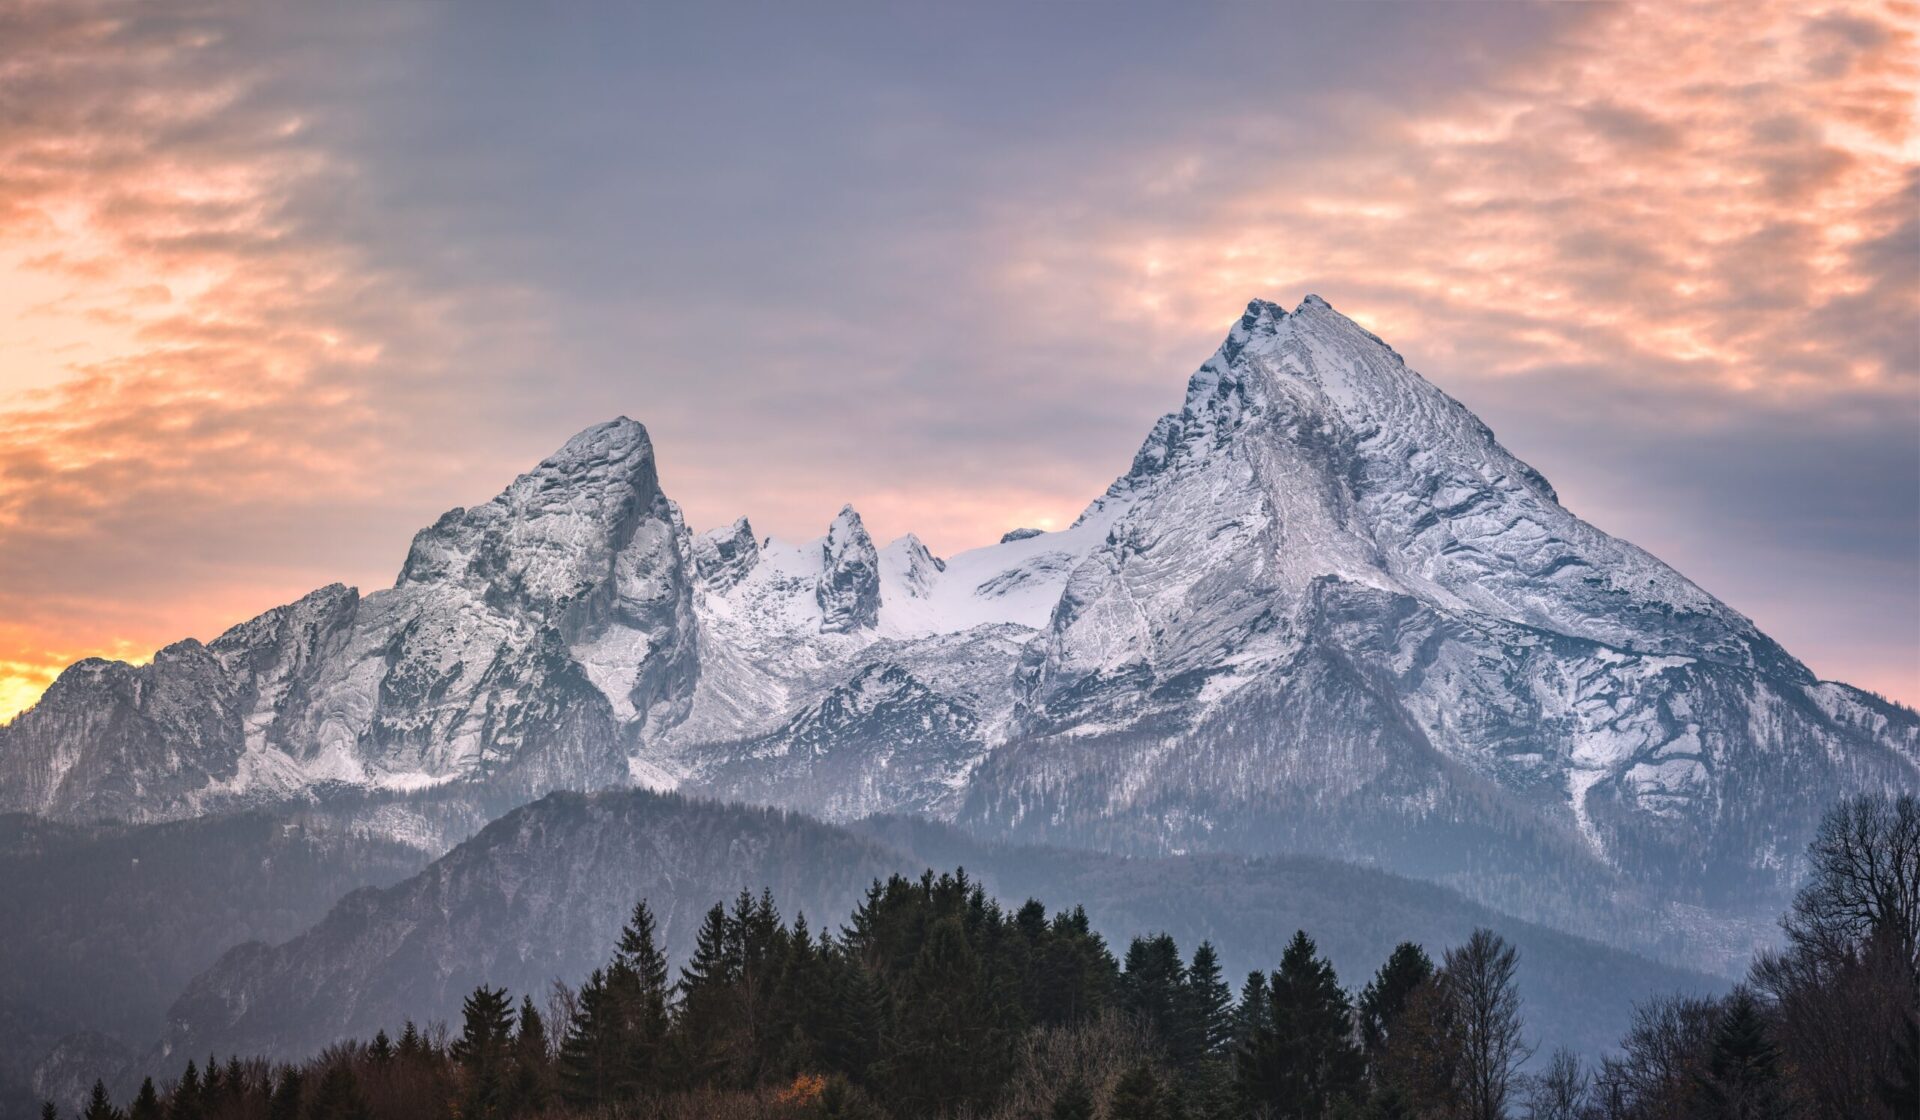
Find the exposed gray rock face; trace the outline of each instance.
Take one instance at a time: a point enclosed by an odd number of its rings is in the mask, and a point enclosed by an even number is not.
[[[35,1065],[30,1077],[29,1085],[34,1096],[78,1115],[82,1115],[96,1079],[114,1082],[135,1057],[124,1045],[98,1032],[88,1030],[67,1035],[47,1051]]]
[[[998,543],[1005,544],[1028,539],[1042,535],[1044,530],[1033,528],[1018,528],[1005,532]]]
[[[651,446],[641,426],[624,419],[585,431],[487,505],[450,512],[416,537],[394,588],[361,598],[352,589],[332,586],[236,627],[209,645],[186,641],[164,650],[146,667],[88,660],[65,672],[43,701],[0,732],[0,807],[73,818],[158,819],[190,815],[236,801],[266,800],[333,783],[404,789],[457,780],[483,781],[526,792],[627,782],[629,746],[652,722],[678,719],[698,666],[688,541],[677,511],[659,491]]]
[[[734,587],[750,573],[760,559],[760,548],[747,518],[741,517],[729,527],[711,530],[696,537],[694,544],[696,569],[703,586],[722,593]]]
[[[1650,556],[1568,514],[1543,477],[1507,453],[1469,412],[1408,369],[1387,346],[1315,298],[1291,314],[1257,301],[1190,383],[1184,410],[1157,423],[1132,465],[1088,515],[1124,503],[1103,544],[1072,570],[1048,629],[1024,651],[1015,729],[975,776],[963,818],[981,828],[1140,850],[1306,848],[1339,852],[1450,879],[1524,912],[1543,913],[1546,881],[1654,891],[1656,897],[1770,913],[1821,808],[1843,792],[1917,786],[1915,714],[1813,676],[1744,618]]]
[[[879,565],[877,550],[854,509],[850,505],[842,508],[822,545],[823,569],[816,584],[815,595],[821,614],[820,628],[823,632],[838,633],[876,626],[880,604]]]
[[[869,664],[773,731],[744,743],[726,745],[712,753],[718,762],[702,774],[698,786],[747,801],[805,810],[837,820],[854,819],[878,811],[951,812],[972,766],[985,752],[983,719],[961,699],[936,691],[897,663]]]
[[[0,807],[73,818],[189,816],[226,803],[305,795],[330,783],[395,790],[462,781],[512,793],[635,782],[765,800],[842,819],[884,809],[929,812],[983,832],[1136,851],[1321,851],[1442,880],[1521,913],[1590,930],[1586,896],[1626,897],[1638,907],[1619,939],[1722,936],[1717,960],[1736,961],[1770,925],[1820,810],[1853,790],[1920,788],[1920,716],[1809,672],[1739,614],[1651,556],[1579,520],[1465,408],[1412,371],[1380,340],[1312,296],[1291,312],[1257,300],[1189,382],[1182,410],[1157,421],[1129,468],[1072,526],[937,559],[912,535],[878,549],[850,507],[814,542],[756,541],[746,521],[693,538],[659,487],[645,431],[625,419],[588,430],[485,506],[451,512],[416,538],[395,588],[366,595],[329,587],[207,643],[180,642],[143,667],[83,661],[0,735]]]

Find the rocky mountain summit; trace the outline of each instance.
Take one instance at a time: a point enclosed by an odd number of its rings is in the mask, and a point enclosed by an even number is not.
[[[1643,897],[1669,917],[1773,913],[1821,807],[1850,790],[1920,788],[1920,716],[1812,674],[1745,618],[1650,555],[1581,521],[1467,409],[1409,369],[1389,346],[1314,296],[1291,311],[1256,300],[1189,383],[1183,408],[1156,423],[1128,470],[1065,531],[1012,530],[997,543],[941,560],[911,535],[878,548],[851,506],[814,542],[757,539],[747,519],[695,536],[660,487],[645,429],[624,418],[589,429],[482,507],[453,510],[416,536],[394,587],[365,595],[333,585],[203,643],[170,645],[145,666],[84,660],[0,734],[0,807],[65,819],[172,819],[350,786],[403,791],[464,782],[521,795],[634,784],[751,799],[841,819],[894,810],[927,813],[983,834],[1131,851],[1318,851],[1443,881],[1531,916],[1578,928],[1589,916],[1575,896]]]

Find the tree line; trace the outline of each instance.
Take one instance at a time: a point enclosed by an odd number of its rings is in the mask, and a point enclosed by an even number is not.
[[[1208,942],[1187,954],[1166,934],[1136,937],[1117,958],[1080,908],[1051,913],[1037,900],[1007,911],[962,871],[875,882],[838,935],[782,918],[770,893],[747,894],[708,911],[689,961],[673,974],[646,902],[637,903],[607,962],[576,987],[557,983],[542,1001],[483,985],[465,999],[457,1035],[443,1025],[337,1045],[305,1063],[277,1066],[234,1058],[193,1062],[162,1092],[149,1078],[123,1110],[96,1084],[84,1120],[502,1120],[587,1117],[979,1117],[1009,1120],[1504,1120],[1587,1120],[1911,1118],[1920,1111],[1920,806],[1909,796],[1854,798],[1829,813],[1810,849],[1813,874],[1784,920],[1785,947],[1757,958],[1746,981],[1722,998],[1675,996],[1640,1007],[1617,1053],[1591,1066],[1568,1050],[1542,1056],[1531,1072],[1513,948],[1484,928],[1434,960],[1417,944],[1401,943],[1360,990],[1349,993],[1305,931],[1295,934],[1274,969],[1250,973],[1234,992]]]

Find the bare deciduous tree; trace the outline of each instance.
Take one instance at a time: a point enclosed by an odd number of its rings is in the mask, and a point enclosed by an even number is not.
[[[1591,1079],[1578,1055],[1568,1048],[1562,1047],[1555,1051],[1543,1072],[1528,1080],[1528,1120],[1581,1120],[1586,1114]]]
[[[1920,800],[1910,793],[1893,798],[1865,794],[1842,803],[1826,816],[1810,848],[1813,876],[1794,902],[1791,914],[1783,923],[1792,943],[1800,950],[1828,960],[1857,954],[1869,938],[1886,938],[1915,977],[1920,977]]]
[[[1465,945],[1447,951],[1441,976],[1457,1008],[1461,1086],[1471,1120],[1504,1120],[1508,1101],[1520,1067],[1532,1052],[1523,1040],[1520,1001],[1516,984],[1517,952],[1492,930],[1476,929]]]

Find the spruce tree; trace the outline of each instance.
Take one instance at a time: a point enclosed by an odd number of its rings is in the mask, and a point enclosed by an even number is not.
[[[859,1085],[868,1083],[873,1065],[880,1057],[880,1043],[886,1018],[885,994],[880,980],[844,945],[835,945],[821,955],[830,995],[824,1007],[817,1042],[819,1055],[827,1070],[840,1073]]]
[[[1202,941],[1195,951],[1187,971],[1186,1001],[1190,1020],[1198,1031],[1202,1050],[1210,1054],[1223,1053],[1230,1044],[1233,1026],[1233,994],[1223,977],[1216,950],[1209,941]]]
[[[472,1120],[486,1120],[504,1115],[507,1105],[508,1067],[514,1015],[506,989],[481,985],[464,1002],[462,1035],[451,1047],[451,1056],[466,1076],[461,1116]]]
[[[1401,942],[1359,996],[1357,1006],[1362,1042],[1370,1061],[1377,1062],[1386,1047],[1393,1021],[1400,1016],[1413,992],[1433,976],[1433,963],[1421,946],[1410,942]]]
[[[935,921],[903,988],[887,1063],[891,1098],[915,1114],[936,1114],[981,1101],[1003,1076],[1009,1042],[988,996],[979,964],[957,915]]]
[[[1242,984],[1239,999],[1234,1009],[1232,1023],[1233,1048],[1236,1053],[1243,1052],[1253,1045],[1256,1037],[1267,1020],[1268,986],[1266,973],[1256,970],[1249,973]]]
[[[121,1113],[112,1104],[102,1080],[96,1080],[91,1092],[88,1103],[82,1114],[82,1120],[121,1120]]]
[[[200,1120],[204,1115],[201,1080],[195,1063],[190,1059],[181,1078],[175,1085],[170,1096],[168,1115],[169,1120]]]
[[[202,1100],[202,1111],[208,1113],[217,1112],[224,1102],[226,1088],[222,1068],[216,1056],[209,1054],[201,1090]]]
[[[1280,968],[1270,977],[1265,1020],[1254,1029],[1253,1044],[1241,1057],[1239,1083],[1244,1105],[1251,1111],[1270,1110],[1274,1116],[1319,1120],[1338,1102],[1353,1099],[1360,1085],[1364,1058],[1350,1038],[1350,1007],[1330,963],[1318,956],[1313,941],[1298,931],[1283,954]]]
[[[743,967],[743,934],[737,921],[730,921],[725,909],[717,904],[709,910],[696,937],[695,950],[682,970],[678,987],[681,1007],[679,1059],[682,1080],[697,1087],[729,1082],[736,1059],[736,1029],[739,1023],[738,989]]]
[[[128,1120],[163,1120],[164,1111],[151,1077],[145,1077],[128,1110]]]
[[[1108,1120],[1162,1120],[1161,1093],[1160,1086],[1150,1066],[1144,1062],[1135,1064],[1122,1076],[1116,1085],[1108,1109]]]
[[[1067,1081],[1055,1097],[1049,1113],[1050,1120],[1094,1120],[1094,1104],[1086,1083],[1076,1075]]]
[[[1048,1026],[1071,1026],[1092,1018],[1110,1005],[1119,985],[1119,965],[1100,936],[1093,932],[1084,907],[1055,915],[1037,956],[1033,958],[1029,997],[1033,1023]]]
[[[290,1066],[283,1068],[269,1099],[268,1120],[298,1120],[302,1112],[304,1082],[301,1071]],[[405,1053],[404,1043],[408,1035],[403,1034],[403,1044],[401,1052]],[[410,1022],[407,1029],[413,1030]]]
[[[656,922],[645,900],[639,901],[623,930],[607,977],[617,1020],[619,1094],[628,1100],[663,1088],[667,1060],[671,993],[667,960],[658,942]]]
[[[1897,1116],[1920,1116],[1920,1005],[1908,1009],[1895,1025],[1893,1042],[1890,1048],[1892,1069],[1880,1079],[1879,1094],[1883,1104]]]
[[[797,914],[788,938],[785,960],[774,996],[775,1066],[770,1072],[777,1077],[823,1068],[821,1040],[827,1032],[828,1006],[832,998],[826,955],[830,948],[824,935],[817,946],[804,915]]]
[[[368,1047],[367,1054],[370,1061],[377,1065],[383,1065],[394,1058],[394,1050],[392,1042],[384,1029],[379,1029]]]
[[[1709,1051],[1703,1097],[1714,1120],[1768,1120],[1783,1113],[1778,1050],[1769,1037],[1769,1025],[1750,989],[1739,987],[1723,1004]]]
[[[58,1108],[52,1100],[43,1100],[39,1114],[41,1120],[58,1120],[59,1112]]]
[[[1121,984],[1124,1007],[1153,1030],[1179,1069],[1189,1069],[1204,1049],[1201,1027],[1191,1016],[1192,1006],[1186,997],[1186,974],[1174,938],[1164,933],[1151,938],[1135,938],[1129,946]]]
[[[371,1112],[352,1069],[345,1062],[335,1062],[330,1064],[320,1078],[305,1113],[306,1120],[372,1120]]]
[[[413,1021],[409,1018],[404,1024],[401,1037],[396,1047],[396,1057],[404,1061],[415,1061],[424,1056],[424,1045]]]
[[[514,1046],[515,1060],[523,1064],[542,1063],[547,1059],[549,1044],[544,1019],[529,994],[524,996],[517,1016],[518,1027]]]
[[[550,1104],[550,1065],[549,1042],[544,1019],[528,994],[523,997],[517,1017],[517,1031],[511,1049],[511,1083],[508,1095],[510,1116],[542,1111]]]
[[[585,1108],[594,1108],[612,1104],[617,1098],[623,1063],[621,1044],[623,1040],[615,998],[610,994],[605,969],[596,969],[580,988],[574,1015],[563,1039],[558,1066],[561,1093],[568,1103]]]

